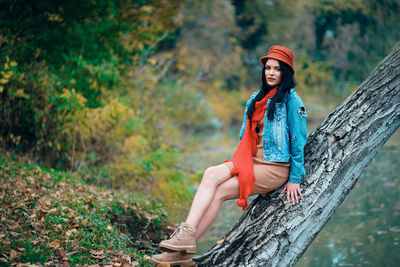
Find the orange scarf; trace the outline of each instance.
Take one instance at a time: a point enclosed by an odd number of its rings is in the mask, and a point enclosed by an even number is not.
[[[245,132],[240,143],[231,160],[234,165],[231,171],[231,175],[238,175],[240,195],[237,204],[244,210],[248,207],[247,198],[253,189],[255,181],[253,163],[253,157],[257,152],[257,145],[259,142],[259,137],[256,131],[258,121],[262,119],[266,111],[268,99],[272,97],[276,92],[277,88],[275,87],[260,101],[256,102],[255,105],[254,111],[251,118],[246,125]],[[229,162],[227,159],[223,162]]]

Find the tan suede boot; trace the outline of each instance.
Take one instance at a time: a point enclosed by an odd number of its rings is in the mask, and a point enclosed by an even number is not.
[[[165,252],[160,254],[154,255],[152,256],[151,261],[154,265],[157,265],[161,263],[169,263],[171,267],[172,266],[183,266],[188,267],[197,266],[197,264],[193,261],[192,260],[192,256],[193,255],[184,253],[178,252]]]
[[[196,229],[183,221],[180,225],[170,237],[170,239],[162,241],[159,246],[162,251],[171,252],[175,252],[180,251],[188,253],[196,253],[195,238]]]

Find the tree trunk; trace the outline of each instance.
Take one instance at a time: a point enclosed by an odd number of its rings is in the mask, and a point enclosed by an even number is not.
[[[386,141],[400,125],[400,42],[391,53],[385,58],[365,81],[338,107],[331,113],[309,137],[305,149],[305,167],[307,174],[301,185],[304,198],[298,205],[287,204],[284,194],[279,194],[280,189],[263,197],[259,196],[252,202],[243,215],[227,233],[225,241],[221,245],[216,245],[205,254],[194,259],[202,266],[293,266],[298,260],[356,183],[363,170]]]

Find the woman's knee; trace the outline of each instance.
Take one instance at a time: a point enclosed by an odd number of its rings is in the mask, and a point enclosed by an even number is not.
[[[231,177],[231,173],[229,168],[223,164],[218,165],[210,167],[206,169],[203,175],[202,182],[200,183],[204,185],[202,186],[209,186],[216,187],[220,184],[224,182],[226,180]]]
[[[211,186],[216,187],[217,185],[217,179],[218,171],[216,170],[216,166],[212,166],[212,167],[207,168],[204,173],[202,178],[201,185],[206,186]]]

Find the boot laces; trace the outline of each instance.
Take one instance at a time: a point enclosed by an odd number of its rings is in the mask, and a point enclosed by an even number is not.
[[[178,226],[180,227],[177,227],[176,229],[170,237],[170,238],[174,238],[172,237],[177,236],[178,240],[179,239],[182,237],[184,230],[183,231],[182,227]]]

